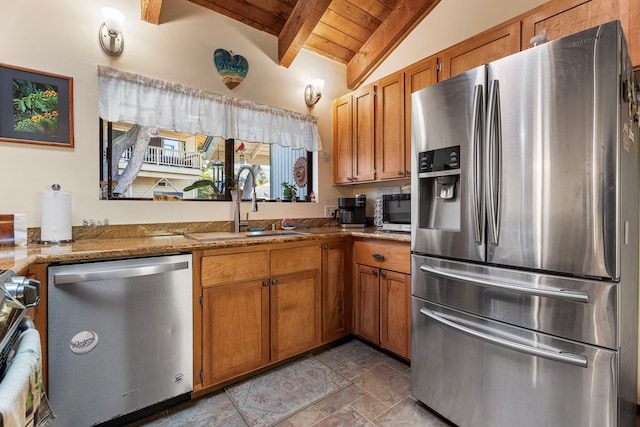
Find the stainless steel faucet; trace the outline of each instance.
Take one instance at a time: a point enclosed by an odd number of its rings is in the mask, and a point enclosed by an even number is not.
[[[239,180],[241,173],[245,170],[247,170],[253,179],[252,182],[251,212],[258,212],[258,207],[256,197],[256,177],[254,171],[250,165],[244,165],[240,167],[236,176],[236,180],[239,186]],[[240,217],[241,217],[241,212],[240,205],[242,197],[239,195],[235,202],[234,223],[234,232],[239,233],[242,226],[248,226],[248,211],[247,214],[247,220],[243,222]],[[243,187],[242,194],[245,192]],[[245,181],[245,188],[246,186],[246,179]]]

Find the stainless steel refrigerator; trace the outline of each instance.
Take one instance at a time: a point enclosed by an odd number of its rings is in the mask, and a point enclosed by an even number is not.
[[[412,102],[412,213],[412,395],[458,426],[635,426],[637,362],[638,240],[638,158],[637,87],[620,24],[616,21],[523,51],[413,93]]]

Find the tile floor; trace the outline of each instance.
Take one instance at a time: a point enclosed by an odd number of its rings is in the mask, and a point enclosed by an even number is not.
[[[356,339],[351,340],[321,351],[313,352],[314,356],[352,381],[352,385],[324,399],[283,421],[276,426],[281,427],[382,426],[395,426],[446,427],[450,425],[410,398],[410,368],[408,364],[389,356],[373,347]],[[223,390],[183,404],[130,425],[130,427],[164,427],[185,426],[246,427],[247,425]]]

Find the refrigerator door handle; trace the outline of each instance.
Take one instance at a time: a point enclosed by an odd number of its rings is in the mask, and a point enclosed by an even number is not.
[[[573,365],[584,368],[588,368],[588,359],[584,356],[576,354],[565,352],[559,350],[553,351],[515,342],[480,332],[447,319],[440,316],[430,309],[425,308],[421,308],[419,312],[433,320],[460,332],[483,341],[536,357],[540,357],[559,362]]]
[[[484,197],[482,197],[482,154],[481,145],[484,124],[483,107],[484,102],[483,97],[483,85],[476,85],[474,88],[472,130],[471,150],[473,158],[473,170],[472,199],[475,237],[475,241],[479,244],[483,244],[483,237],[485,233],[484,227],[485,221],[485,210]]]
[[[555,289],[527,287],[493,280],[488,280],[444,270],[438,269],[428,265],[423,265],[419,267],[422,272],[429,273],[446,278],[456,280],[469,282],[481,286],[507,290],[537,296],[556,298],[566,300],[573,302],[585,303],[589,303],[589,294],[584,291],[580,291],[564,289],[555,290]]]
[[[486,139],[486,157],[487,179],[486,186],[488,210],[489,233],[491,243],[498,244],[499,237],[501,194],[500,176],[501,160],[501,118],[499,80],[492,80],[489,89],[487,114]]]
[[[185,261],[179,262],[155,264],[151,264],[118,269],[100,270],[91,272],[77,273],[64,273],[54,275],[54,285],[69,284],[90,281],[111,280],[159,274],[177,270],[181,270],[189,268],[189,263]]]

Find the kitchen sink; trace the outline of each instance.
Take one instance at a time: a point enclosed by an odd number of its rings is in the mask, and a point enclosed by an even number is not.
[[[185,234],[185,237],[193,239],[202,242],[236,239],[259,238],[267,238],[290,237],[298,235],[304,235],[309,233],[289,230],[266,230],[264,231],[252,231],[236,233],[230,232],[215,232],[193,233]]]
[[[251,238],[258,237],[266,238],[269,237],[283,237],[301,235],[308,234],[308,233],[296,231],[288,230],[267,230],[263,231],[254,231],[239,233],[245,237]]]

